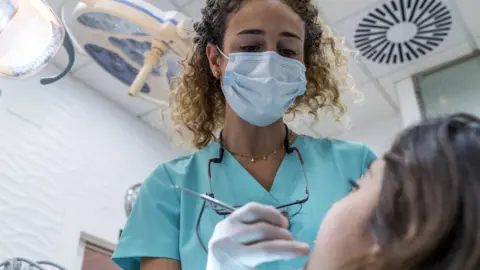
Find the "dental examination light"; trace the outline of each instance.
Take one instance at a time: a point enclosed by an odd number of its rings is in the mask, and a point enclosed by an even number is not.
[[[41,84],[46,85],[54,82],[65,76],[70,70],[73,65],[75,59],[74,48],[68,35],[62,23],[52,10],[50,6],[43,0],[0,0],[0,77],[19,79],[25,79],[37,73],[45,67],[54,57],[62,46],[65,48],[69,57],[69,62],[64,71],[54,77],[41,79]]]
[[[129,86],[128,95],[141,98],[147,101],[164,107],[168,106],[168,97],[171,87],[172,78],[178,75],[182,69],[179,60],[185,59],[193,44],[193,20],[176,11],[164,12],[152,5],[140,0],[81,0],[74,9],[69,26],[74,43],[79,46],[104,70],[123,83]]]

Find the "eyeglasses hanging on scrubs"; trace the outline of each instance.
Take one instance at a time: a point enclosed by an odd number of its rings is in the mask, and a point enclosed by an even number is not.
[[[66,50],[69,57],[68,65],[62,73],[51,78],[45,78],[41,79],[40,83],[46,85],[54,82],[65,76],[70,70],[73,65],[75,57],[73,45],[62,23],[52,10],[48,3],[43,0],[0,0],[0,77],[19,79],[24,79],[34,75],[44,68],[54,57],[63,45]]]
[[[286,149],[286,153],[289,154],[294,152],[297,154],[300,166],[302,166],[303,177],[305,184],[305,197],[301,199],[297,200],[277,206],[275,207],[279,210],[296,205],[300,205],[308,201],[309,197],[309,189],[308,180],[304,164],[303,158],[300,152],[297,147],[290,147],[288,138],[289,130],[285,125],[286,129],[286,135],[284,143],[284,149]],[[208,167],[208,177],[209,181],[210,191],[207,195],[213,198],[216,198],[213,192],[212,183],[212,164],[221,163],[225,151],[223,146],[223,142],[220,142],[221,145],[219,158],[214,158],[209,160]],[[232,212],[228,209],[225,209],[216,204],[211,203],[211,207],[218,215],[222,215],[224,216],[229,214]],[[237,209],[244,205],[235,205],[234,208]]]
[[[299,163],[302,167],[303,174],[303,178],[305,183],[305,197],[291,202],[276,206],[275,207],[289,220],[289,224],[291,224],[291,219],[295,215],[289,216],[287,211],[281,211],[283,209],[297,205],[301,207],[296,213],[300,212],[303,204],[307,202],[309,198],[309,186],[303,158],[298,148],[296,147],[290,147],[289,136],[289,131],[287,126],[285,125],[286,132],[285,130],[284,148],[287,154],[296,153],[298,157]],[[223,160],[225,149],[223,145],[222,136],[222,132],[220,132],[220,142],[219,157],[210,159],[208,163],[208,178],[209,180],[210,192],[206,195],[212,198],[215,198],[212,187],[212,164],[220,164]],[[207,202],[204,200],[201,210],[197,219],[196,228],[196,232],[197,238],[204,251],[208,253],[207,248],[199,234],[201,221]],[[213,210],[219,215],[224,216],[228,215],[232,213],[231,207],[226,209],[220,206],[222,204],[214,203],[209,203],[212,210]],[[244,205],[237,205],[232,208],[237,209]]]

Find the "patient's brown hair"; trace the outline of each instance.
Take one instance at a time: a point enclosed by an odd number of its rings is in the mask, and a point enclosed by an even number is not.
[[[376,252],[352,263],[348,269],[416,270],[480,270],[480,118],[466,114],[456,114],[451,116],[430,120],[406,130],[400,134],[385,157],[385,168],[379,202],[373,213],[371,225],[371,232],[378,245]]]

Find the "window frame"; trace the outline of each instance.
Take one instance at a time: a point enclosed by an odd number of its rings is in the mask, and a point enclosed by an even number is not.
[[[422,120],[426,120],[426,108],[424,100],[421,92],[420,81],[425,77],[446,69],[456,66],[473,59],[480,57],[480,50],[477,49],[472,52],[458,58],[436,66],[414,74],[411,77],[413,82],[416,99],[418,108],[419,108]]]
[[[97,252],[110,256],[112,255],[115,249],[115,245],[112,243],[90,234],[81,231],[77,260],[77,270],[81,270],[83,266],[85,251],[88,248]]]

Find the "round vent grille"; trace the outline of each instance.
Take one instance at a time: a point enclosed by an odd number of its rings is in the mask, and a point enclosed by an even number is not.
[[[441,0],[393,0],[383,4],[372,11],[362,19],[355,32],[354,41],[356,47],[364,57],[374,62],[385,64],[400,64],[414,60],[432,51],[441,44],[448,35],[452,25],[452,19],[451,12]]]

